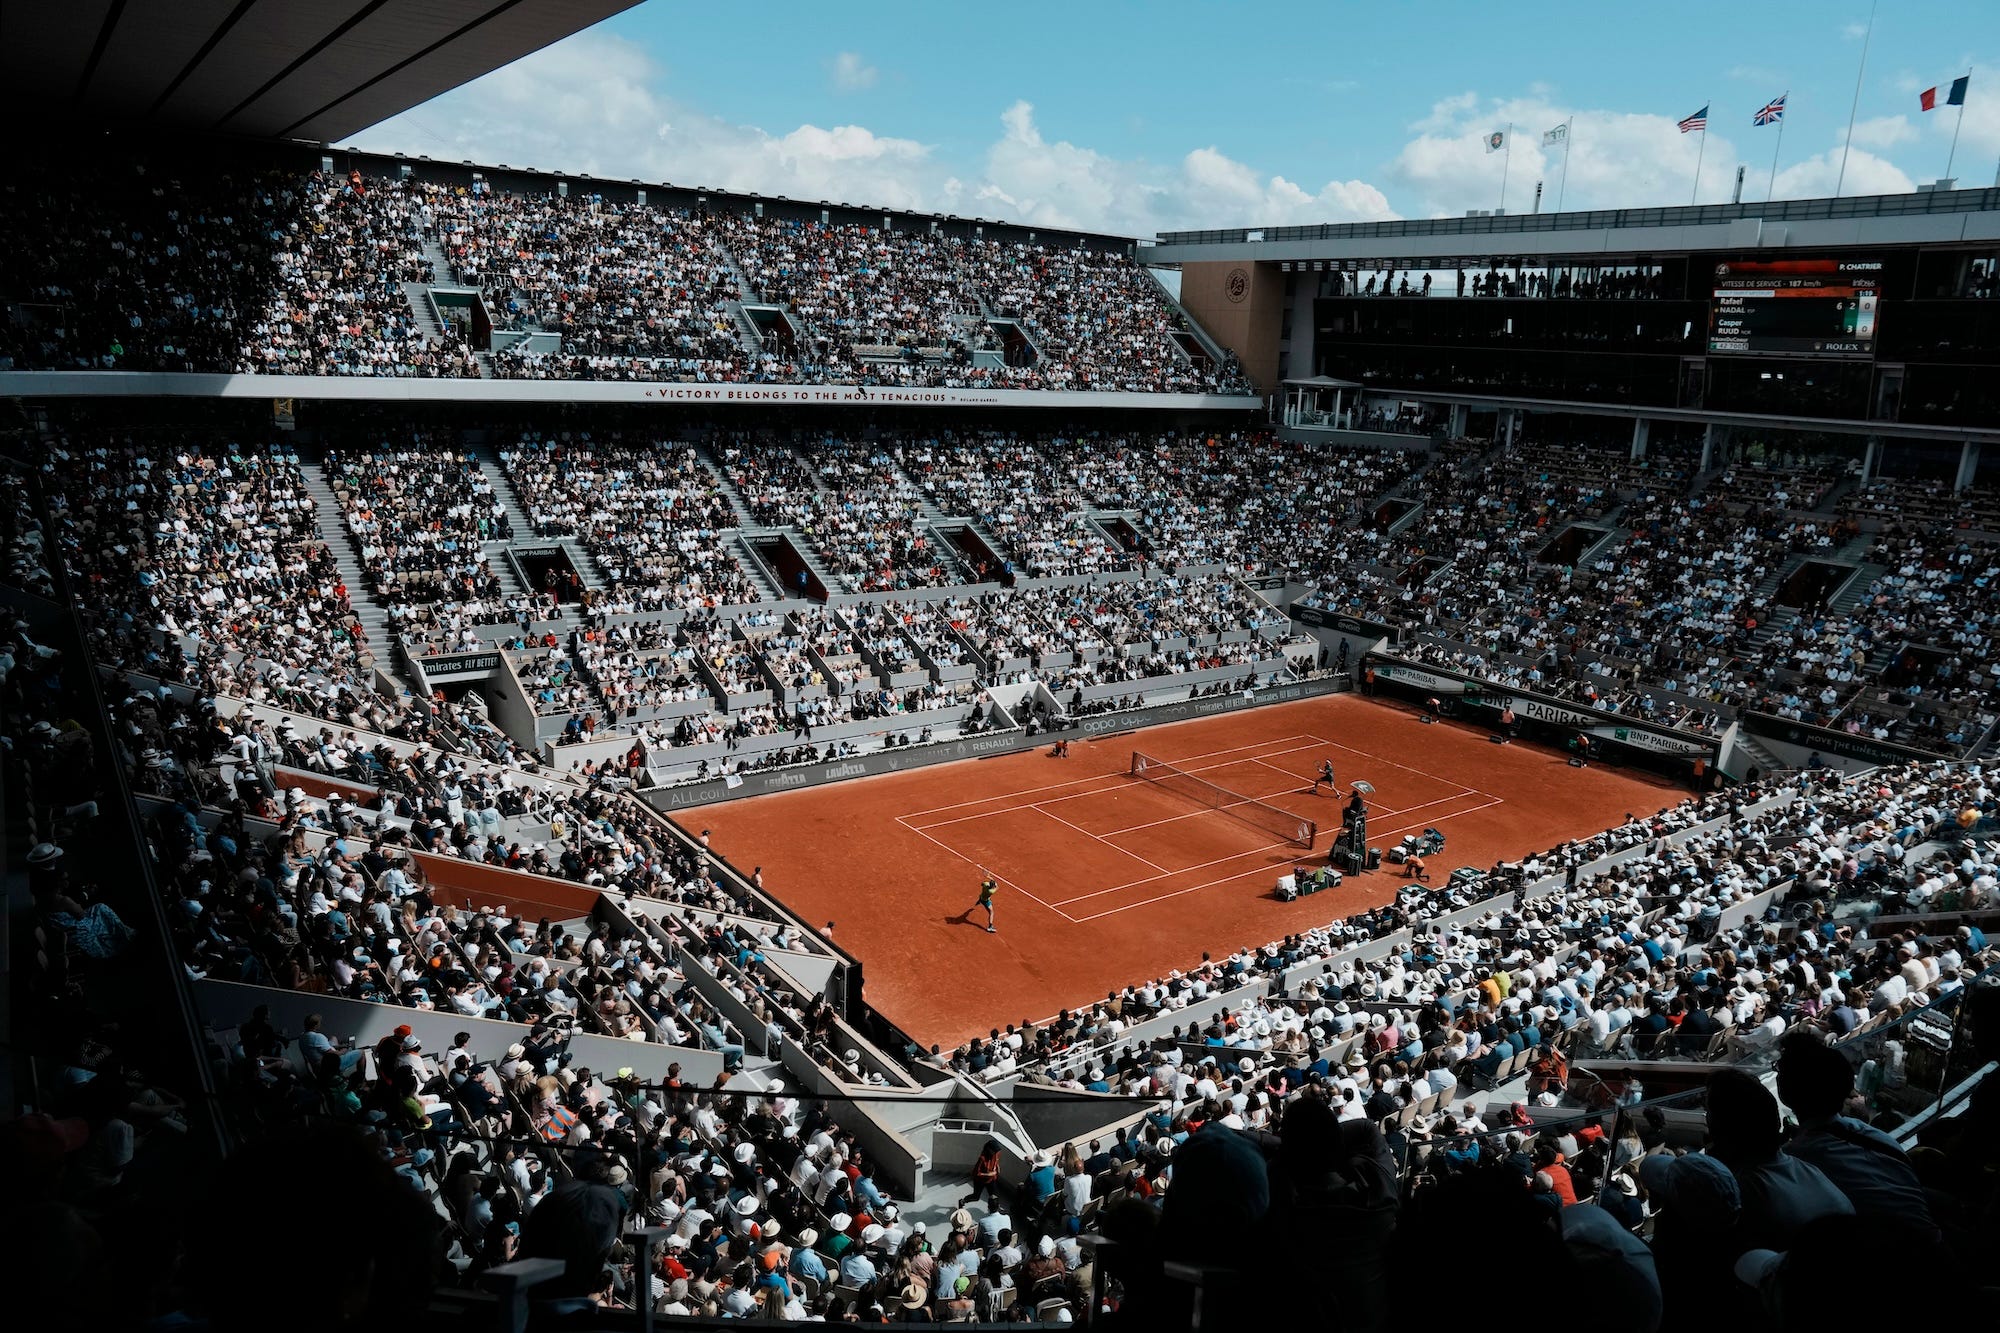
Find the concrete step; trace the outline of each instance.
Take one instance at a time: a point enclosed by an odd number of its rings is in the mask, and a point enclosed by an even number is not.
[[[741,303],[731,303],[730,308],[734,315],[740,343],[746,352],[753,360],[761,356],[763,350],[761,338],[752,319]]]
[[[1739,729],[1736,736],[1735,745],[1738,751],[1748,756],[1751,762],[1766,774],[1783,770],[1788,766],[1774,754],[1746,732]]]
[[[358,548],[345,526],[342,509],[322,463],[302,467],[307,490],[315,502],[315,523],[349,592],[349,598],[356,614],[376,651],[378,661],[386,663],[394,660],[388,628],[387,608],[373,596],[368,579],[359,559]]]
[[[594,556],[580,539],[567,537],[559,540],[558,544],[562,546],[586,587],[596,591],[604,591],[612,585]]]
[[[444,335],[444,328],[437,316],[429,291],[429,285],[420,282],[406,281],[401,284],[402,291],[415,323],[427,339],[441,339]]]
[[[712,252],[732,276],[738,293],[739,309],[741,302],[755,302],[760,298],[751,286],[745,273],[730,250],[718,239],[712,239],[710,243]]]
[[[1829,604],[1829,612],[1836,615],[1845,615],[1868,599],[1870,586],[1888,572],[1888,567],[1876,563],[1864,561],[1858,565],[1856,574],[1851,577],[1840,593]]]
[[[464,446],[464,450],[474,458],[492,486],[494,493],[509,521],[515,542],[524,542],[543,535],[534,526],[499,456],[499,447],[490,443]]]
[[[779,586],[776,577],[765,562],[752,551],[745,536],[740,530],[732,537],[724,536],[725,543],[733,540],[735,546],[731,552],[739,565],[743,568],[762,599],[773,602],[785,600],[787,595]]]
[[[433,283],[457,285],[457,277],[447,254],[439,241],[432,236],[426,235],[423,240],[422,252],[433,268]]]
[[[729,479],[720,459],[705,447],[699,450],[700,459],[713,475],[718,489],[730,504],[738,529],[747,529],[757,526],[748,505],[736,487]]]

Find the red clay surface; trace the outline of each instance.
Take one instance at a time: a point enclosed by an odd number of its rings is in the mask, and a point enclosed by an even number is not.
[[[866,999],[920,1042],[953,1045],[1002,1023],[1039,1019],[1199,961],[1203,950],[1220,957],[1391,900],[1404,882],[1389,866],[1287,904],[1274,897],[1275,880],[1306,853],[1291,843],[1127,774],[1135,748],[1219,785],[1317,821],[1320,830],[1312,862],[1324,861],[1353,780],[1371,782],[1369,844],[1386,849],[1430,825],[1447,835],[1446,851],[1429,862],[1434,884],[1458,866],[1489,867],[1672,805],[1686,793],[1662,779],[1629,770],[1569,767],[1561,753],[1524,745],[1494,746],[1484,732],[1449,723],[1426,725],[1398,706],[1346,694],[1261,708],[1072,745],[1068,760],[1037,751],[956,763],[707,807],[678,816],[684,827],[712,830],[714,848],[744,872],[761,865],[770,891],[812,924],[836,921],[836,940],[864,962]],[[986,934],[984,913],[974,906],[983,866],[998,881],[997,934]],[[1308,794],[1321,760],[1332,759],[1344,797]]]

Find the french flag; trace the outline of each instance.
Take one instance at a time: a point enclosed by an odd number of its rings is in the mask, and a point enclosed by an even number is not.
[[[1943,104],[1953,106],[1962,106],[1965,101],[1970,75],[1955,79],[1950,86]],[[1938,96],[1939,88],[1934,86],[1920,93],[1921,110],[1927,112],[1935,110],[1939,104]]]

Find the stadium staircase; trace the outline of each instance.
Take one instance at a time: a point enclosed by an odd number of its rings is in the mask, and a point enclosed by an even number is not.
[[[445,329],[437,313],[429,284],[417,281],[404,281],[400,285],[414,323],[427,339],[442,339],[445,335]]]
[[[533,592],[521,586],[512,563],[503,559],[505,548],[516,545],[556,545],[562,548],[586,587],[594,591],[605,591],[610,585],[601,568],[580,540],[568,536],[543,537],[532,521],[492,444],[466,445],[466,451],[475,459],[494,489],[494,493],[509,521],[514,535],[510,541],[493,541],[486,543],[484,551],[509,592]],[[571,609],[564,607],[564,619]]]
[[[1780,758],[1739,727],[1736,733],[1734,744],[1737,751],[1746,756],[1765,774],[1780,772],[1790,767]]]
[[[1141,269],[1167,305],[1180,319],[1186,332],[1201,346],[1216,367],[1221,367],[1227,363],[1228,355],[1218,342],[1189,314],[1152,268],[1142,265]]]
[[[422,252],[425,258],[433,267],[433,284],[458,284],[457,271],[442,246],[435,237],[427,233],[422,240]]]
[[[730,276],[737,294],[735,298],[727,303],[741,343],[746,353],[754,359],[760,356],[763,350],[762,339],[753,320],[745,308],[745,304],[760,303],[760,299],[732,254],[719,240],[711,239],[708,244],[716,262],[725,269]]]
[[[716,258],[731,275],[738,293],[737,300],[739,305],[746,302],[755,303],[759,298],[732,253],[718,240],[710,239],[710,248]]]
[[[946,563],[963,582],[970,584],[978,582],[977,573],[965,555],[945,534],[946,528],[964,528],[970,530],[991,550],[1003,559],[1008,558],[1006,550],[992,532],[977,517],[951,515],[935,503],[928,494],[910,478],[898,464],[896,472],[918,498],[919,512],[922,524],[932,542],[944,552]]]
[[[325,542],[346,585],[354,611],[375,650],[378,661],[386,666],[396,660],[393,638],[389,630],[387,609],[376,599],[359,559],[356,544],[344,524],[341,504],[328,478],[323,455],[302,465],[306,488],[315,501],[315,521],[321,539]]]
[[[777,575],[755,551],[749,540],[751,536],[770,532],[791,531],[758,524],[741,496],[728,479],[719,459],[705,448],[697,451],[701,462],[711,473],[718,491],[727,500],[735,519],[734,545],[731,552],[757,589],[761,599],[780,602],[791,596],[782,587]]]
[[[417,326],[427,338],[442,338],[446,336],[446,329],[431,288],[441,285],[457,285],[455,270],[443,248],[434,237],[427,235],[422,240],[422,253],[434,270],[430,283],[407,281],[401,284],[402,291]],[[496,374],[489,353],[475,350],[474,355],[481,378],[495,378]]]

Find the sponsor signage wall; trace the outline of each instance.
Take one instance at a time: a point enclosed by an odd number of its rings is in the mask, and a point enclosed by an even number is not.
[[[1326,628],[1351,637],[1400,642],[1401,627],[1340,614],[1320,608],[1306,606],[1294,603],[1286,612],[1295,623],[1318,628]]]
[[[1596,739],[1671,758],[1714,761],[1720,742],[1664,727],[1639,723],[1616,714],[1579,709],[1546,697],[1463,676],[1437,668],[1418,668],[1391,659],[1371,659],[1367,666],[1376,679],[1446,697],[1470,696],[1459,705],[1497,713],[1511,703],[1519,720],[1564,730],[1587,733]]]
[[[1071,739],[1082,739],[1327,694],[1345,688],[1345,679],[1324,678],[1159,705],[1154,707],[1080,718],[1075,728],[1058,733],[1041,732],[1031,738],[1018,730],[875,752],[835,762],[793,766],[765,772],[743,773],[739,779],[716,779],[638,792],[655,809],[669,811],[962,760],[1016,752],[1049,744],[1056,734]]]
[[[1868,736],[1824,728],[1758,712],[1746,712],[1739,720],[1740,727],[1754,736],[1877,765],[1890,765],[1938,759],[1940,755],[1892,743],[1877,741]]]
[[[502,665],[502,654],[496,652],[475,652],[415,658],[426,678],[434,683],[473,678],[481,678],[499,671]]]
[[[1444,696],[1464,695],[1468,687],[1465,680],[1395,663],[1377,662],[1369,665],[1376,678],[1428,690]]]

